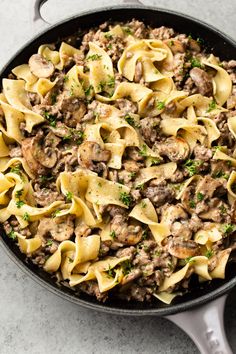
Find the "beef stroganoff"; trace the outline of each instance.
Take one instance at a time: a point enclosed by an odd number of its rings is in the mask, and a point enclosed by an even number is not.
[[[236,60],[226,62],[205,51],[201,39],[195,39],[190,35],[176,33],[170,27],[151,28],[134,19],[130,23],[105,24],[82,35],[80,43],[75,35],[60,43],[41,45],[36,53],[30,57],[28,63],[14,67],[9,77],[2,80],[2,92],[0,96],[0,221],[6,233],[19,247],[29,260],[51,274],[57,282],[85,292],[104,302],[111,295],[126,300],[150,301],[155,298],[168,304],[177,296],[190,291],[192,280],[202,283],[225,277],[226,266],[235,247],[236,215],[236,85]]]

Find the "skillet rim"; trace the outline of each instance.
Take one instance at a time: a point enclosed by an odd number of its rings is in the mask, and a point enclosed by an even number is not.
[[[141,309],[129,309],[113,307],[108,307],[102,303],[94,303],[69,294],[63,291],[63,288],[56,287],[45,280],[38,274],[28,267],[26,263],[21,260],[7,244],[0,235],[0,245],[6,252],[9,257],[22,271],[30,276],[30,278],[51,292],[66,300],[89,309],[91,309],[110,314],[133,316],[165,316],[183,312],[209,302],[217,298],[230,291],[236,284],[236,275],[224,284],[211,291],[210,292],[192,300],[176,304],[171,304],[166,307]],[[62,20],[52,25],[41,31],[30,39],[19,49],[10,58],[0,70],[0,79],[4,78],[4,73],[9,70],[13,61],[31,45],[49,32],[71,21],[87,16],[102,13],[108,13],[115,11],[130,9],[139,10],[150,10],[164,15],[167,14],[191,21],[191,22],[201,26],[233,46],[236,51],[236,41],[232,38],[213,26],[205,22],[179,12],[153,6],[137,5],[132,5],[128,4],[126,5],[108,6],[85,11]]]

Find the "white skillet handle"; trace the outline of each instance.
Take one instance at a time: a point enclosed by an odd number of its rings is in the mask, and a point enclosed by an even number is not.
[[[41,8],[44,3],[48,1],[49,0],[34,0],[33,7],[33,22],[41,27],[45,27],[45,24],[50,25],[43,17],[41,14]],[[142,1],[140,0],[122,0],[122,3],[125,4],[143,5]],[[86,7],[85,8],[86,10]]]
[[[233,354],[228,342],[226,336],[224,328],[224,308],[226,299],[226,295],[213,301],[193,310],[188,311],[173,315],[167,316],[167,320],[168,319],[173,322],[187,333],[194,342],[202,354]]]

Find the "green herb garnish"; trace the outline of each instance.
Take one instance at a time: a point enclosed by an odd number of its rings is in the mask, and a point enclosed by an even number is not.
[[[130,260],[124,260],[126,261],[122,262],[122,266],[123,274],[126,275],[130,273],[132,269],[132,264]]]
[[[216,107],[217,105],[215,100],[212,100],[209,104],[208,108],[206,112],[208,113],[215,109],[216,109]]]
[[[17,237],[13,229],[6,235],[10,238],[10,239],[15,240]]]
[[[135,127],[135,122],[133,117],[132,117],[128,114],[126,114],[124,118],[125,118],[126,122],[132,126]]]
[[[110,233],[110,237],[112,237],[114,239],[116,236],[116,234],[114,230],[113,229]]]
[[[86,96],[89,96],[91,92],[91,91],[93,88],[92,84],[91,86],[90,84],[88,88],[84,90]]]
[[[196,202],[195,204],[194,200],[190,200],[189,203],[190,208],[195,208],[196,206]]]
[[[228,234],[232,233],[235,229],[235,226],[232,224],[225,224],[223,225],[222,226],[222,231],[224,234]]]
[[[56,127],[57,123],[56,121],[56,117],[48,112],[46,110],[43,114],[44,116],[48,121],[50,126],[55,127]]]
[[[51,217],[54,218],[59,214],[61,210],[58,209],[56,210],[51,213]]]
[[[211,258],[212,257],[214,253],[213,250],[207,250],[207,253],[206,251],[205,255],[207,258]]]
[[[193,58],[190,58],[191,67],[194,68],[195,67],[202,68],[202,65],[199,59],[197,58],[191,57]]]
[[[202,201],[204,198],[204,194],[200,192],[198,192],[197,195],[197,199],[198,201]]]
[[[108,276],[109,277],[114,278],[116,274],[116,271],[115,273],[114,268],[113,270],[109,264],[109,267],[107,271],[106,272]]]
[[[21,208],[25,203],[25,202],[21,200],[17,200],[19,201],[16,201],[16,204],[17,208]]]
[[[53,242],[54,241],[50,239],[48,240],[47,241],[46,246],[52,246]]]
[[[141,207],[144,208],[146,208],[147,204],[146,202],[142,201],[141,203]]]
[[[163,110],[165,107],[165,102],[161,101],[158,101],[156,104],[157,109],[159,110]]]
[[[23,193],[23,189],[19,189],[21,190],[17,190],[16,193],[16,197],[19,198],[21,197]]]
[[[15,173],[19,175],[21,175],[21,173],[22,173],[20,169],[22,167],[19,165],[18,165],[11,167],[10,170],[11,173]]]
[[[123,204],[129,207],[131,205],[132,201],[132,196],[129,194],[125,192],[121,192],[120,195],[119,200],[122,201]]]
[[[30,217],[28,213],[26,211],[23,216],[23,218],[25,221],[29,221],[30,219]]]
[[[147,151],[147,145],[143,144],[140,150],[139,149],[139,154],[143,157],[147,157],[148,156]]]
[[[111,40],[113,37],[113,35],[108,32],[104,34],[104,37],[109,40]]]
[[[67,192],[66,196],[66,200],[69,202],[71,202],[73,197],[73,196],[72,192]]]
[[[187,170],[189,174],[190,177],[198,173],[198,169],[196,169],[200,166],[201,162],[197,161],[195,161],[190,159],[185,162],[184,166]]]
[[[94,54],[89,56],[85,59],[87,60],[96,61],[96,60],[100,60],[102,57],[103,56],[98,54]]]
[[[128,27],[124,27],[122,28],[125,33],[129,35],[132,35],[133,33],[133,31]]]

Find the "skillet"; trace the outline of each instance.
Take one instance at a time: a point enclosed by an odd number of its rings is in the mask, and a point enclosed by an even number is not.
[[[0,228],[0,242],[5,251],[18,266],[44,287],[65,299],[87,308],[119,315],[148,316],[165,316],[186,331],[195,342],[202,353],[228,354],[232,353],[227,341],[224,331],[223,318],[224,305],[227,293],[236,285],[236,268],[234,263],[230,263],[227,267],[225,280],[216,280],[201,287],[196,287],[189,293],[181,297],[177,297],[170,306],[154,301],[149,304],[123,302],[116,299],[111,299],[105,304],[99,303],[93,298],[83,293],[76,294],[73,290],[65,287],[59,287],[49,275],[26,260],[24,256]],[[126,5],[94,10],[78,15],[51,27],[29,42],[21,49],[16,54],[6,65],[0,73],[0,80],[8,75],[12,68],[27,61],[29,57],[37,51],[39,45],[57,41],[74,33],[78,29],[87,30],[108,20],[115,21],[126,21],[135,18],[155,27],[164,26],[173,27],[177,32],[191,34],[195,38],[204,38],[207,51],[212,51],[218,56],[225,60],[236,58],[236,43],[216,29],[211,27],[204,23],[187,16],[169,11],[140,5],[138,0],[136,5]],[[40,7],[46,0],[35,0],[35,21],[41,22]]]

